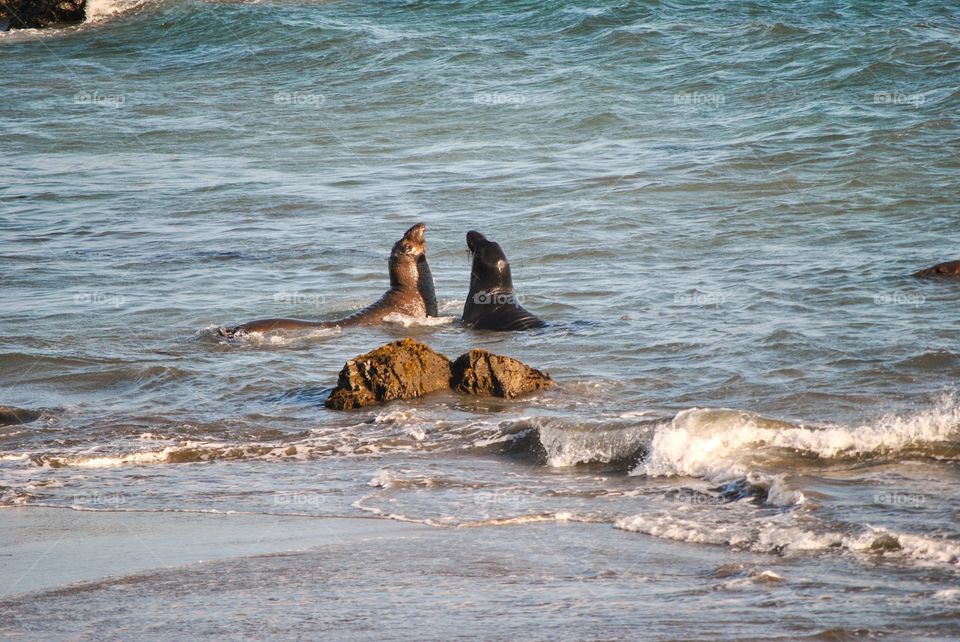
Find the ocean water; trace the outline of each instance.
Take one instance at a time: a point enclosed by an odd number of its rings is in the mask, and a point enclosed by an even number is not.
[[[960,346],[960,283],[917,281],[911,272],[960,255],[960,15],[952,2],[604,2],[95,0],[88,23],[65,29],[0,33],[5,82],[0,111],[0,403],[43,411],[36,423],[0,427],[0,505],[111,511],[195,511],[375,517],[435,525],[437,546],[488,541],[504,555],[540,543],[551,548],[558,576],[606,568],[628,583],[598,582],[584,596],[594,628],[558,628],[565,616],[538,605],[571,598],[531,580],[517,616],[488,624],[485,637],[590,636],[625,637],[641,622],[649,639],[955,639],[960,636]],[[322,403],[346,359],[407,335],[454,357],[475,346],[510,355],[552,373],[558,389],[517,401],[480,400],[445,394],[348,414],[326,410]],[[222,340],[215,327],[268,316],[334,318],[368,304],[387,288],[386,258],[395,239],[417,221],[424,221],[442,318],[366,328]],[[471,270],[464,235],[475,228],[505,247],[524,306],[551,324],[542,331],[511,334],[472,332],[457,324]],[[636,557],[665,550],[662,563],[645,561],[656,584],[631,590]],[[490,566],[467,587],[480,593],[504,581],[504,570]],[[417,608],[398,605],[390,635],[407,635]],[[453,620],[419,632],[438,639],[472,631]],[[354,560],[357,577],[374,577],[376,561]],[[681,616],[713,607],[729,615],[709,620]],[[409,562],[395,574],[414,578],[418,566]]]

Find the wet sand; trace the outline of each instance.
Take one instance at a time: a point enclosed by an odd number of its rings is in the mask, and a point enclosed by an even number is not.
[[[0,638],[35,640],[328,639],[341,640],[473,639],[826,640],[866,639],[884,633],[896,639],[954,640],[958,634],[957,597],[946,574],[887,565],[866,566],[845,556],[783,557],[675,542],[619,531],[607,525],[556,521],[481,528],[432,528],[384,520],[169,513],[95,512],[28,508],[0,510],[0,564],[7,594],[0,601]],[[851,611],[876,623],[869,628],[848,624]]]
[[[385,520],[356,518],[319,518],[259,515],[128,511],[124,512],[88,511],[35,507],[0,509],[0,595],[4,600],[26,592],[56,589],[79,582],[91,582],[155,570],[189,566],[224,559],[302,550],[334,544],[340,545],[403,535],[429,529],[421,526]]]

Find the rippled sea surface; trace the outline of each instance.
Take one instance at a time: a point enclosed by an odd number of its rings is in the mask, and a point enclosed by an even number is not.
[[[0,403],[39,410],[34,423],[0,427],[0,505],[72,506],[79,510],[209,511],[383,517],[452,528],[499,529],[521,549],[559,529],[555,563],[591,565],[576,542],[602,537],[607,566],[658,546],[703,562],[696,572],[673,574],[666,555],[656,589],[593,591],[589,598],[624,605],[589,629],[560,629],[559,635],[621,637],[641,611],[649,638],[952,639],[960,635],[960,282],[923,282],[909,275],[924,266],[960,256],[960,14],[952,2],[433,2],[93,0],[93,19],[76,28],[0,33],[5,80],[0,110]],[[409,335],[453,357],[475,346],[510,355],[551,373],[559,388],[518,402],[479,400],[447,394],[346,414],[322,405],[346,359]],[[336,318],[374,301],[387,287],[386,258],[395,239],[418,220],[428,223],[428,250],[443,320],[222,340],[216,326],[270,316]],[[541,331],[511,334],[472,332],[457,324],[471,271],[463,235],[474,228],[504,246],[523,305],[551,324]],[[561,615],[527,608],[521,621],[492,623],[489,638],[548,634]],[[729,606],[736,617],[674,623],[656,619],[658,599],[677,612]],[[502,580],[494,568],[477,576],[477,587]],[[447,638],[458,630],[438,627],[427,635]]]

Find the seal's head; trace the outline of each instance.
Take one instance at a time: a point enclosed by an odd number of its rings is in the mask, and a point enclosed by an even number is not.
[[[469,231],[466,236],[467,246],[472,256],[472,266],[470,292],[475,293],[482,290],[489,291],[511,291],[513,286],[509,261],[498,243],[490,241],[477,231]]]
[[[394,244],[389,260],[390,283],[393,287],[418,289],[421,266],[426,264],[426,247],[425,238],[426,224],[418,223],[407,230],[401,239]]]

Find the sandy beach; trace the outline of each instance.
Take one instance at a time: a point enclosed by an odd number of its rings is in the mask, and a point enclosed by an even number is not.
[[[836,559],[777,558],[645,537],[624,548],[626,534],[605,525],[549,520],[491,528],[432,528],[386,520],[169,513],[97,512],[31,508],[0,511],[0,572],[6,593],[0,603],[0,633],[4,639],[55,640],[176,639],[333,639],[340,640],[462,639],[849,640],[865,632],[846,626],[846,609],[860,608],[888,630],[921,631],[934,639],[951,639],[951,598],[924,577],[900,574],[913,605],[906,609],[903,592],[882,586],[883,570]],[[918,606],[941,613],[939,621],[921,622]]]
[[[425,527],[386,520],[286,517],[194,513],[108,512],[37,508],[10,508],[0,511],[0,568],[2,599],[15,599],[18,594],[59,589],[73,584],[97,582],[109,577],[120,577],[157,570],[191,566],[223,559],[294,551],[403,535],[430,530]]]

